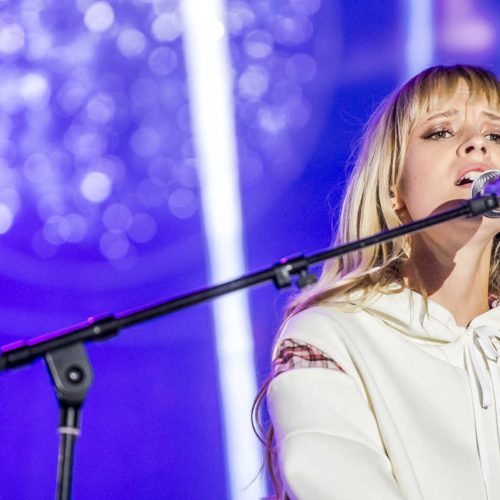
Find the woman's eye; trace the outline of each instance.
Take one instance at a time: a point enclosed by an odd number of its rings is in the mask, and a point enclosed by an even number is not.
[[[452,131],[445,129],[441,130],[439,130],[429,133],[424,136],[425,139],[431,139],[435,140],[444,139],[454,136],[453,135]]]
[[[500,143],[500,133],[491,133],[486,135],[486,137],[491,141],[496,143]]]

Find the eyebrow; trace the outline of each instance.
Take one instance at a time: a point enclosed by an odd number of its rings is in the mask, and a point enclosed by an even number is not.
[[[484,111],[484,112],[481,113],[486,116],[488,118],[495,121],[500,120],[500,115],[499,115],[489,112]]]
[[[432,115],[428,118],[425,121],[425,123],[429,122],[437,118],[447,118],[456,115],[458,112],[458,110],[454,109],[446,111],[437,113]],[[500,121],[500,115],[486,111],[482,111],[481,114],[487,117],[488,119],[496,121]]]
[[[448,117],[458,114],[458,110],[454,109],[443,112],[440,112],[432,115],[428,118],[425,121],[425,123],[429,122],[437,118]]]

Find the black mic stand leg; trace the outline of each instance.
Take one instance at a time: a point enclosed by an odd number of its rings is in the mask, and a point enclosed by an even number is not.
[[[60,436],[58,458],[57,481],[57,500],[70,500],[72,483],[75,444],[80,431],[80,410],[93,378],[93,372],[84,347],[82,343],[78,342],[69,346],[47,353],[45,357],[58,399],[60,408],[59,432]]]
[[[73,406],[60,406],[60,413],[59,432],[60,436],[58,458],[57,485],[57,498],[61,500],[69,500],[71,497],[72,475],[74,458],[74,450],[77,438],[79,434],[79,420],[80,408]]]

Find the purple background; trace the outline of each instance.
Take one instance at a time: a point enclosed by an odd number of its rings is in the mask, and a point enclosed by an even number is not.
[[[181,35],[174,1],[110,1],[95,21],[92,0],[14,0],[0,2],[0,344],[69,326],[97,313],[122,311],[210,284],[189,113]],[[408,77],[407,37],[413,21],[409,1],[357,1],[311,0],[227,1],[234,85],[247,270],[251,271],[270,265],[286,254],[307,253],[326,247],[353,145],[368,115],[383,96]],[[203,305],[127,330],[110,342],[87,346],[96,376],[83,411],[83,433],[77,444],[73,498],[137,499],[142,498],[229,499],[217,367],[210,306]],[[56,469],[58,408],[44,365],[40,360],[29,367],[0,375],[1,498],[53,498]],[[433,64],[470,62],[498,70],[500,66],[496,29],[500,21],[500,2],[435,0],[432,7]],[[250,292],[258,382],[267,377],[269,351],[286,296],[268,285]],[[115,14],[109,27],[98,24],[105,18],[108,4]]]

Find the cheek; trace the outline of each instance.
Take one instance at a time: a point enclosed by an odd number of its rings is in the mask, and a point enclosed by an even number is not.
[[[422,172],[421,172],[410,163],[406,163],[399,184],[399,189],[400,197],[405,204],[407,204],[417,196],[425,191],[426,185],[428,182],[428,177]]]
[[[416,168],[412,169],[412,165],[405,165],[408,167],[402,176],[400,184],[399,195],[400,201],[404,207],[402,214],[407,221],[420,219],[429,216],[438,206],[442,197],[442,187],[440,182],[432,178],[432,172],[427,173],[420,171]]]

